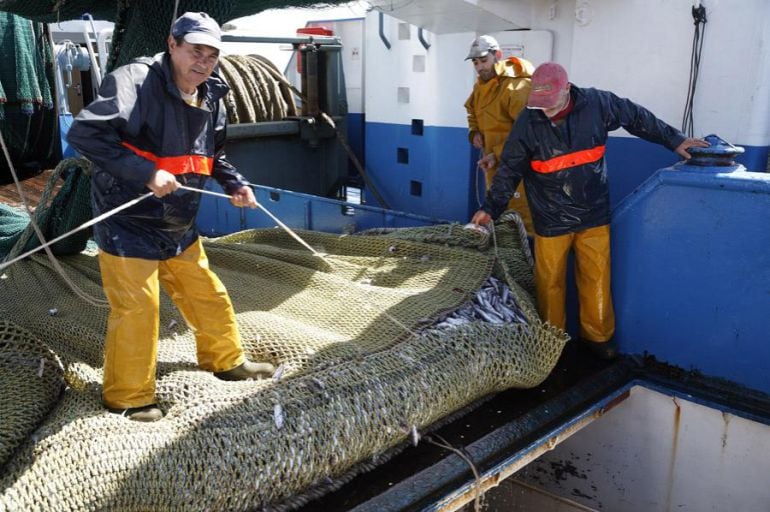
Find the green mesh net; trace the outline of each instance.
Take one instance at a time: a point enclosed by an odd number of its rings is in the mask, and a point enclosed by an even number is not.
[[[15,449],[28,440],[40,422],[44,420],[59,400],[65,386],[62,367],[56,355],[30,333],[5,320],[0,320],[0,381],[2,385],[0,397],[0,467],[11,455]]]
[[[68,389],[31,436],[29,424],[14,435],[24,440],[6,461],[0,482],[0,510],[223,510],[290,509],[336,486],[404,444],[411,431],[422,431],[487,394],[508,388],[536,386],[550,373],[567,339],[563,332],[540,322],[528,292],[532,277],[514,222],[497,225],[495,240],[453,224],[346,237],[315,232],[299,232],[323,257],[314,256],[280,229],[245,231],[205,243],[210,262],[230,292],[248,357],[272,362],[281,369],[280,378],[255,382],[223,382],[196,367],[194,337],[168,298],[162,297],[157,396],[167,416],[152,424],[137,423],[105,411],[100,403],[102,350],[108,310],[75,300],[46,257],[36,257],[10,267],[0,279],[0,296],[17,298],[3,305],[2,317],[13,320],[11,340],[19,348],[21,338],[35,340],[28,359],[35,360],[44,346],[58,357]],[[473,302],[491,276],[501,280],[519,307],[521,318],[514,322],[469,321],[455,325],[450,317]],[[97,258],[90,253],[59,258],[69,278],[88,293],[101,298]],[[34,403],[48,404],[59,388],[51,385],[20,389],[6,414],[17,417]]]
[[[51,164],[56,148],[55,128],[56,116],[53,107],[52,86],[53,80],[52,53],[41,24],[6,12],[0,12],[0,60],[5,64],[0,67],[0,129],[11,158],[17,167],[17,173],[23,177],[33,174]],[[0,158],[0,184],[9,183],[12,178],[5,158]]]

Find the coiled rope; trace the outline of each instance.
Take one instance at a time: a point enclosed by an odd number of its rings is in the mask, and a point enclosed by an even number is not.
[[[231,89],[225,99],[228,121],[235,124],[282,120],[297,115],[296,105],[290,84],[272,62],[260,55],[226,55],[219,59],[219,70]]]

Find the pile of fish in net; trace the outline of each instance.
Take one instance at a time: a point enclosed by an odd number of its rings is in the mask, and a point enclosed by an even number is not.
[[[479,290],[473,296],[471,301],[444,318],[433,326],[434,329],[445,329],[480,321],[492,324],[519,323],[527,326],[529,322],[523,313],[509,287],[502,281],[490,276]]]

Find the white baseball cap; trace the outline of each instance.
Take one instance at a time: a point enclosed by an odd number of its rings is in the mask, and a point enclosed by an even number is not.
[[[500,47],[496,39],[488,35],[481,35],[473,40],[469,53],[465,60],[484,57],[491,52],[499,51]]]

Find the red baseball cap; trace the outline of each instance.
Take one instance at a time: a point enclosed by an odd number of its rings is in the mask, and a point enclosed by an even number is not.
[[[532,76],[531,81],[532,88],[528,100],[527,106],[531,108],[546,109],[556,107],[559,101],[561,91],[567,87],[568,81],[567,73],[561,65],[553,62],[548,62],[540,65],[536,68]]]

